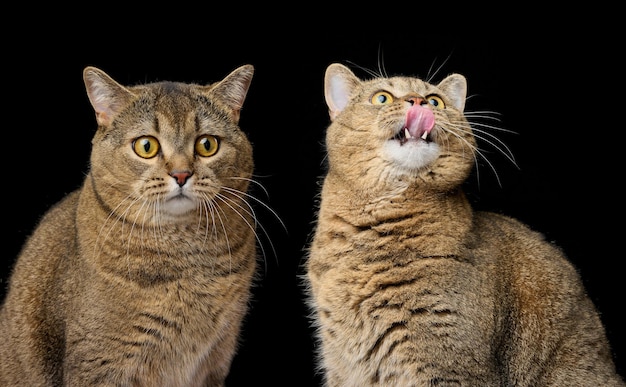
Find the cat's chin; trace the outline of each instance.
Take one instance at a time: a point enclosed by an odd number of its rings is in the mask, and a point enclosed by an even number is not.
[[[403,143],[397,140],[388,140],[383,146],[383,150],[385,157],[396,165],[404,169],[414,170],[418,170],[427,166],[435,161],[439,155],[439,146],[434,142],[428,142],[420,139],[407,141]]]
[[[180,195],[175,197],[171,198],[164,202],[161,206],[161,211],[166,215],[174,217],[178,217],[196,211],[197,207],[196,202],[189,198],[185,196]]]

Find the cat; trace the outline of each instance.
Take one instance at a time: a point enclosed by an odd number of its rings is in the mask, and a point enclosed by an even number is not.
[[[205,85],[164,81],[131,86],[122,86],[102,70],[88,65],[82,72],[88,98],[95,112],[97,129],[93,137],[89,170],[82,185],[51,208],[44,216],[23,247],[12,270],[7,292],[0,314],[0,386],[223,386],[239,344],[241,324],[248,310],[258,265],[256,219],[250,200],[249,185],[253,181],[253,145],[239,126],[240,114],[255,68],[247,63],[217,82]]]
[[[560,247],[546,241],[541,233],[506,215],[474,210],[462,188],[480,155],[477,139],[485,130],[470,127],[471,111],[465,112],[467,77],[455,72],[436,83],[413,76],[374,75],[371,79],[361,79],[344,64],[334,63],[327,67],[324,80],[324,94],[331,121],[325,134],[326,167],[321,184],[311,238],[306,249],[303,285],[318,348],[315,365],[326,386],[625,386],[617,371],[603,324],[576,271]]]

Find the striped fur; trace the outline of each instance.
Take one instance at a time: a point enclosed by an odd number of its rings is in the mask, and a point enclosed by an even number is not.
[[[318,365],[326,386],[483,386],[624,386],[623,380],[617,375],[603,325],[576,272],[559,248],[516,220],[492,213],[474,212],[461,189],[481,151],[477,146],[476,137],[487,135],[482,126],[471,128],[468,121],[475,113],[464,113],[466,90],[465,78],[454,73],[435,85],[413,77],[377,77],[360,81],[348,67],[334,63],[326,70],[325,89],[331,120],[326,136],[328,168],[323,181],[314,235],[309,247],[304,279],[314,327],[319,340]],[[408,135],[403,128],[414,128]]]
[[[223,386],[238,344],[241,324],[246,314],[257,263],[255,220],[248,191],[254,169],[251,144],[238,126],[239,116],[254,70],[246,64],[214,84],[202,85],[165,82],[124,87],[97,68],[89,67],[83,72],[88,96],[95,110],[98,127],[93,140],[90,170],[81,187],[52,208],[41,220],[17,259],[0,316],[0,386]]]

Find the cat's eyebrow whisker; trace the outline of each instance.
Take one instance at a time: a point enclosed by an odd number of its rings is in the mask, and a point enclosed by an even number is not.
[[[370,69],[363,66],[357,64],[351,61],[347,61],[347,63],[349,63],[357,68],[358,68],[365,72],[371,76],[374,77],[378,77],[382,75],[382,74]]]
[[[452,55],[452,51],[446,58],[435,70],[431,75],[431,71],[432,71],[436,61],[438,61],[436,57],[431,64],[427,73],[426,81],[430,83],[434,77],[438,74],[445,64],[448,62]]]

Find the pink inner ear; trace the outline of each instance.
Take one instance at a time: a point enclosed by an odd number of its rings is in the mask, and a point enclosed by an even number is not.
[[[96,121],[101,125],[106,125],[110,124],[110,114],[109,114],[105,111],[96,111]]]
[[[331,77],[330,77],[327,84],[326,101],[329,108],[329,113],[332,120],[342,111],[343,111],[348,104],[351,90],[341,76],[336,75]]]

